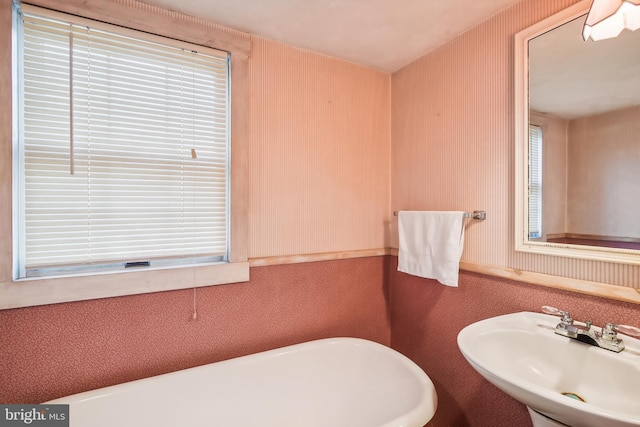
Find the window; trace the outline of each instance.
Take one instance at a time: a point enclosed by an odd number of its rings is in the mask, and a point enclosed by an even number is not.
[[[20,230],[18,258],[20,277],[24,277],[98,269],[117,269],[171,263],[227,260],[228,92],[228,53],[163,40],[110,29],[95,28],[93,23],[61,20],[56,16],[34,14],[30,7],[23,15],[21,62],[21,90],[22,119],[18,148]]]
[[[542,220],[542,130],[539,126],[529,125],[529,165],[528,184],[529,192],[528,196],[529,222],[528,226],[530,239],[541,238]]]
[[[67,1],[55,4],[64,12],[81,14],[91,20],[14,3],[13,25],[0,27],[0,42],[12,46],[11,55],[3,55],[4,61],[13,60],[10,78],[0,78],[0,127],[4,136],[0,141],[7,155],[0,157],[0,197],[14,202],[0,206],[0,226],[13,232],[0,233],[0,251],[11,256],[0,259],[0,309],[249,281],[247,253],[247,164],[249,92],[248,60],[251,50],[250,37],[189,16],[139,5],[93,0],[79,9]],[[136,66],[163,57],[165,79],[154,80],[147,89],[134,77]],[[158,223],[149,211],[135,211],[152,203],[161,205],[156,216],[169,221]],[[64,209],[89,211],[69,222]],[[136,50],[133,60],[123,64],[120,55]],[[39,50],[44,56],[29,63],[29,55]],[[40,81],[30,88],[29,78],[40,73]],[[138,78],[154,76],[147,68]],[[121,212],[110,209],[114,206],[127,208]],[[113,58],[107,52],[111,49],[119,54]],[[40,215],[39,205],[49,213]],[[181,82],[180,90],[169,91]],[[154,123],[148,110],[157,115]],[[213,93],[215,101],[204,99]],[[176,41],[185,38],[193,44]],[[117,98],[118,91],[128,98]],[[134,27],[143,33],[125,28]]]

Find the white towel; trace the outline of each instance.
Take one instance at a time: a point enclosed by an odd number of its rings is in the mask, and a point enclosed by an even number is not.
[[[464,245],[464,212],[451,211],[399,211],[398,217],[399,252],[398,271],[426,278],[437,279],[441,284],[458,287],[459,264]]]

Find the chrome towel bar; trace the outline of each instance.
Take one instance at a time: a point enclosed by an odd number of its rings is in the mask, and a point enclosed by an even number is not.
[[[480,211],[476,210],[471,213],[467,212],[464,213],[464,217],[467,218],[471,218],[475,220],[485,220],[486,218],[486,211]],[[398,212],[394,210],[393,214],[394,216],[398,216]]]

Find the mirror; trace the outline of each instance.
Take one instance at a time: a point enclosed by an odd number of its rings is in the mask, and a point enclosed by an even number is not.
[[[640,264],[640,31],[625,31],[616,38],[595,42],[582,40],[582,27],[591,1],[585,0],[517,34],[515,75],[516,93],[516,250],[552,255],[634,264]]]

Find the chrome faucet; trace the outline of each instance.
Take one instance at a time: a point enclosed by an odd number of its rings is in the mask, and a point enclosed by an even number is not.
[[[632,326],[624,325],[615,325],[609,322],[599,330],[592,326],[592,323],[588,321],[583,324],[576,324],[569,313],[553,307],[543,306],[541,312],[561,317],[561,322],[555,327],[555,333],[591,345],[615,352],[621,352],[625,347],[623,340],[617,336],[617,332],[634,337],[640,337],[640,329]]]

